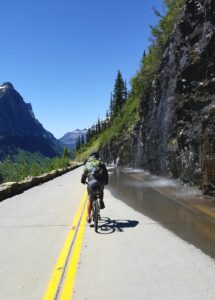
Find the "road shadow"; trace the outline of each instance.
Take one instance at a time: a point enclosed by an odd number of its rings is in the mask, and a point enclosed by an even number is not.
[[[107,217],[102,217],[100,221],[99,219],[98,229],[97,233],[102,234],[110,234],[116,232],[124,232],[124,229],[127,228],[132,228],[136,227],[139,223],[138,221],[134,220],[113,220]],[[92,225],[89,227],[93,227],[93,223]]]

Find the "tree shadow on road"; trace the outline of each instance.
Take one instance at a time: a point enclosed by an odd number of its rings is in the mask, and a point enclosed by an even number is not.
[[[100,221],[99,220],[98,229],[97,233],[102,234],[110,234],[116,232],[124,232],[124,229],[127,228],[132,228],[136,227],[139,223],[138,221],[134,220],[111,220],[110,218],[106,217],[102,217]],[[92,224],[91,226],[93,226]]]

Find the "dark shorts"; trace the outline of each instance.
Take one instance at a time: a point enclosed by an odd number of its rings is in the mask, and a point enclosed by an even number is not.
[[[88,182],[88,186],[87,189],[89,196],[90,194],[91,199],[93,198],[97,190],[98,191],[99,191],[101,199],[102,197],[103,199],[103,196],[104,184],[96,180],[91,180],[93,181]]]

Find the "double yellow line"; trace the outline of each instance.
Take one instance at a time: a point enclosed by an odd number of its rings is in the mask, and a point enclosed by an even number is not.
[[[76,214],[68,235],[65,242],[58,259],[53,272],[48,286],[45,294],[42,300],[58,300],[56,299],[65,300],[71,300],[76,272],[81,249],[83,237],[85,229],[86,219],[87,215],[86,202],[87,196],[87,192],[85,192],[82,198],[81,203]]]

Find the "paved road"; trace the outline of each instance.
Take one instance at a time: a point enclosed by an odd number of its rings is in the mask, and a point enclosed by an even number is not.
[[[159,222],[123,202],[124,196],[106,189],[105,194],[106,208],[102,212],[102,217],[98,235],[87,223],[83,240],[74,286],[73,299],[79,300],[134,299],[172,299],[207,299],[215,299],[215,260],[196,247],[176,235],[170,228],[166,228]],[[22,194],[0,203],[0,300],[34,300],[42,299],[65,240],[67,236],[84,192],[85,187],[80,184],[81,167],[54,180],[29,190]],[[147,193],[151,193],[148,188]]]
[[[41,299],[45,291],[57,259],[67,235],[85,188],[80,183],[80,168],[73,171],[44,184],[33,188],[19,195],[4,201],[0,203],[0,300],[36,300]]]
[[[133,209],[129,206],[125,204],[119,199],[114,198],[110,192],[106,190],[106,210],[102,213],[103,219],[101,223],[100,234],[95,234],[92,228],[87,227],[74,289],[74,300],[89,300],[100,299],[104,300],[113,299],[128,299],[161,300],[215,299],[215,288],[214,284],[215,268],[215,261],[197,248],[181,239],[156,221]],[[179,223],[178,226],[184,225]]]

